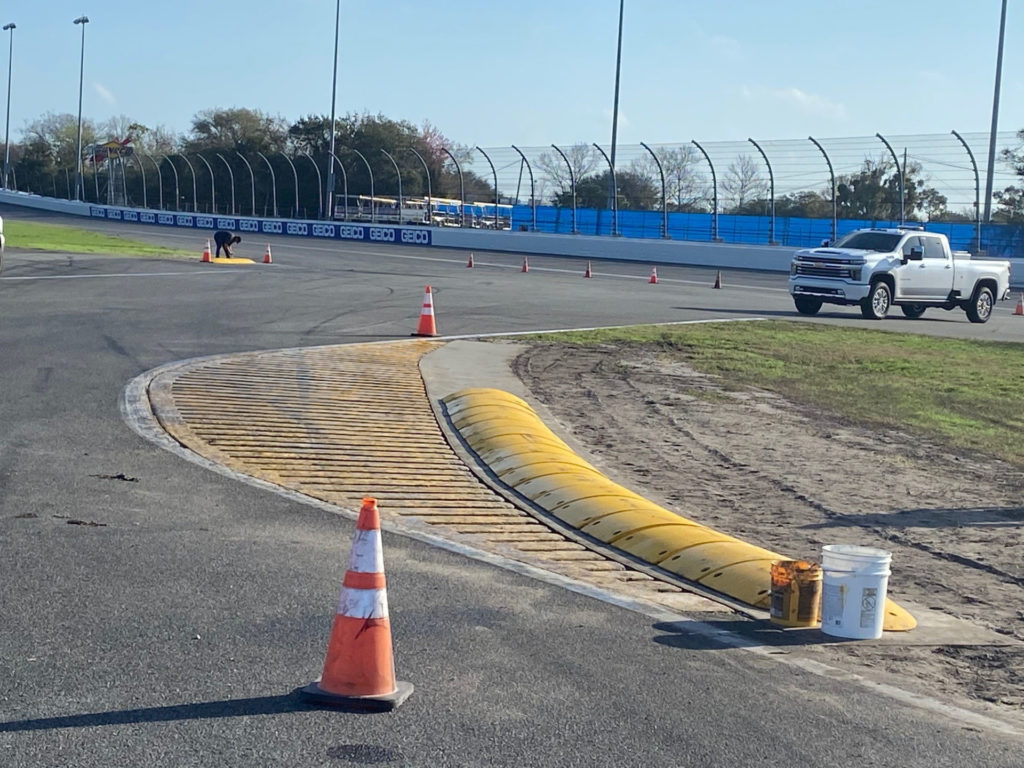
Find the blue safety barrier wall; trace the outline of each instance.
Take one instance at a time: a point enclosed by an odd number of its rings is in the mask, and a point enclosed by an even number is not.
[[[718,218],[718,239],[729,243],[752,244],[777,244],[796,248],[816,247],[825,239],[831,238],[832,219],[813,219],[798,217],[776,217],[773,241],[770,217],[720,214]],[[990,258],[1024,258],[1024,226],[991,224],[982,226],[982,248]],[[668,237],[675,240],[712,241],[714,219],[710,213],[680,213],[670,212],[668,216]],[[661,237],[664,218],[661,211],[618,211],[618,234],[625,237],[657,239]],[[573,232],[573,213],[571,207],[537,206],[537,232],[568,234]],[[576,234],[611,236],[613,215],[609,209],[578,208],[576,212]],[[977,252],[974,223],[928,222],[927,230],[947,235],[953,249]],[[895,220],[838,220],[838,235],[860,228],[898,226]],[[532,226],[532,208],[526,204],[513,207],[512,226],[513,230],[529,230]]]

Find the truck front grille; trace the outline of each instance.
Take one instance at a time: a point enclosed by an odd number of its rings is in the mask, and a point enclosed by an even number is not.
[[[801,276],[843,279],[855,279],[854,272],[859,272],[859,267],[854,269],[845,264],[820,262],[797,262],[796,274]]]

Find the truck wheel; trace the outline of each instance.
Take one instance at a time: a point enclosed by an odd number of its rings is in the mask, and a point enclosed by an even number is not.
[[[795,307],[800,314],[807,315],[814,315],[818,313],[823,304],[822,300],[803,296],[794,296]]]
[[[867,319],[881,320],[887,316],[891,303],[891,292],[887,283],[880,280],[873,284],[867,297],[861,300],[860,306],[863,317]]]
[[[994,297],[990,288],[983,286],[976,290],[974,295],[965,308],[969,320],[973,323],[985,323],[990,319],[994,305]]]
[[[918,319],[923,315],[927,307],[925,304],[908,304],[906,305],[901,305],[901,310],[905,317],[912,319]]]

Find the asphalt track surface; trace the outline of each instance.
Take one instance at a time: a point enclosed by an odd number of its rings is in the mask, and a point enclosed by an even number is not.
[[[649,265],[595,263],[595,279],[583,280],[580,260],[531,257],[528,275],[515,254],[478,254],[472,271],[463,252],[271,239],[275,265],[211,266],[197,263],[204,238],[194,234],[85,221],[86,225],[197,251],[195,262],[8,252],[0,289],[0,766],[224,765],[591,766],[958,766],[1020,766],[1020,736],[879,696],[860,684],[816,675],[684,630],[685,624],[639,612],[401,535],[383,534],[398,677],[417,686],[412,698],[391,715],[358,715],[306,708],[293,691],[318,676],[352,538],[352,520],[185,462],[136,435],[123,421],[118,403],[127,381],[159,365],[213,354],[406,338],[416,328],[424,284],[433,285],[440,333],[450,335],[738,317],[794,317],[781,275],[725,271],[723,290],[711,290],[715,270],[659,266],[660,285],[648,285]],[[1018,319],[1005,301],[989,324],[975,327],[959,311],[867,324],[852,309],[824,313],[821,320],[972,338],[1019,339]],[[266,240],[243,242],[239,254],[260,258]]]

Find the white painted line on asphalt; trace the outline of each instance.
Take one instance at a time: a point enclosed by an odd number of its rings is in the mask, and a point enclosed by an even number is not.
[[[679,624],[678,628],[741,651],[753,653],[763,659],[797,668],[817,676],[861,686],[905,705],[948,718],[955,724],[973,726],[1007,735],[1022,736],[1021,730],[1010,723],[884,683],[876,682],[856,673],[813,660],[780,655],[774,646],[752,644],[751,639],[646,601],[629,597],[524,563],[442,538],[433,533],[410,526],[410,521],[382,520],[382,529],[400,535],[614,605],[638,613],[661,623]],[[120,409],[124,420],[137,434],[181,458],[227,477],[279,495],[287,499],[356,520],[358,513],[236,471],[205,458],[180,444],[163,429],[151,408],[148,395],[150,383],[159,376],[199,364],[238,357],[237,352],[194,358],[164,365],[141,374],[127,384],[120,397]],[[476,337],[487,337],[495,334],[480,334]],[[383,344],[400,343],[392,339]],[[321,345],[326,348],[344,345]]]
[[[197,271],[186,272],[128,273],[94,274],[68,275],[52,275],[22,276],[0,277],[0,281],[60,280],[78,279],[152,277],[179,276],[189,277],[199,275],[209,275],[244,272],[247,270],[235,269],[222,269],[217,272],[201,272]]]

